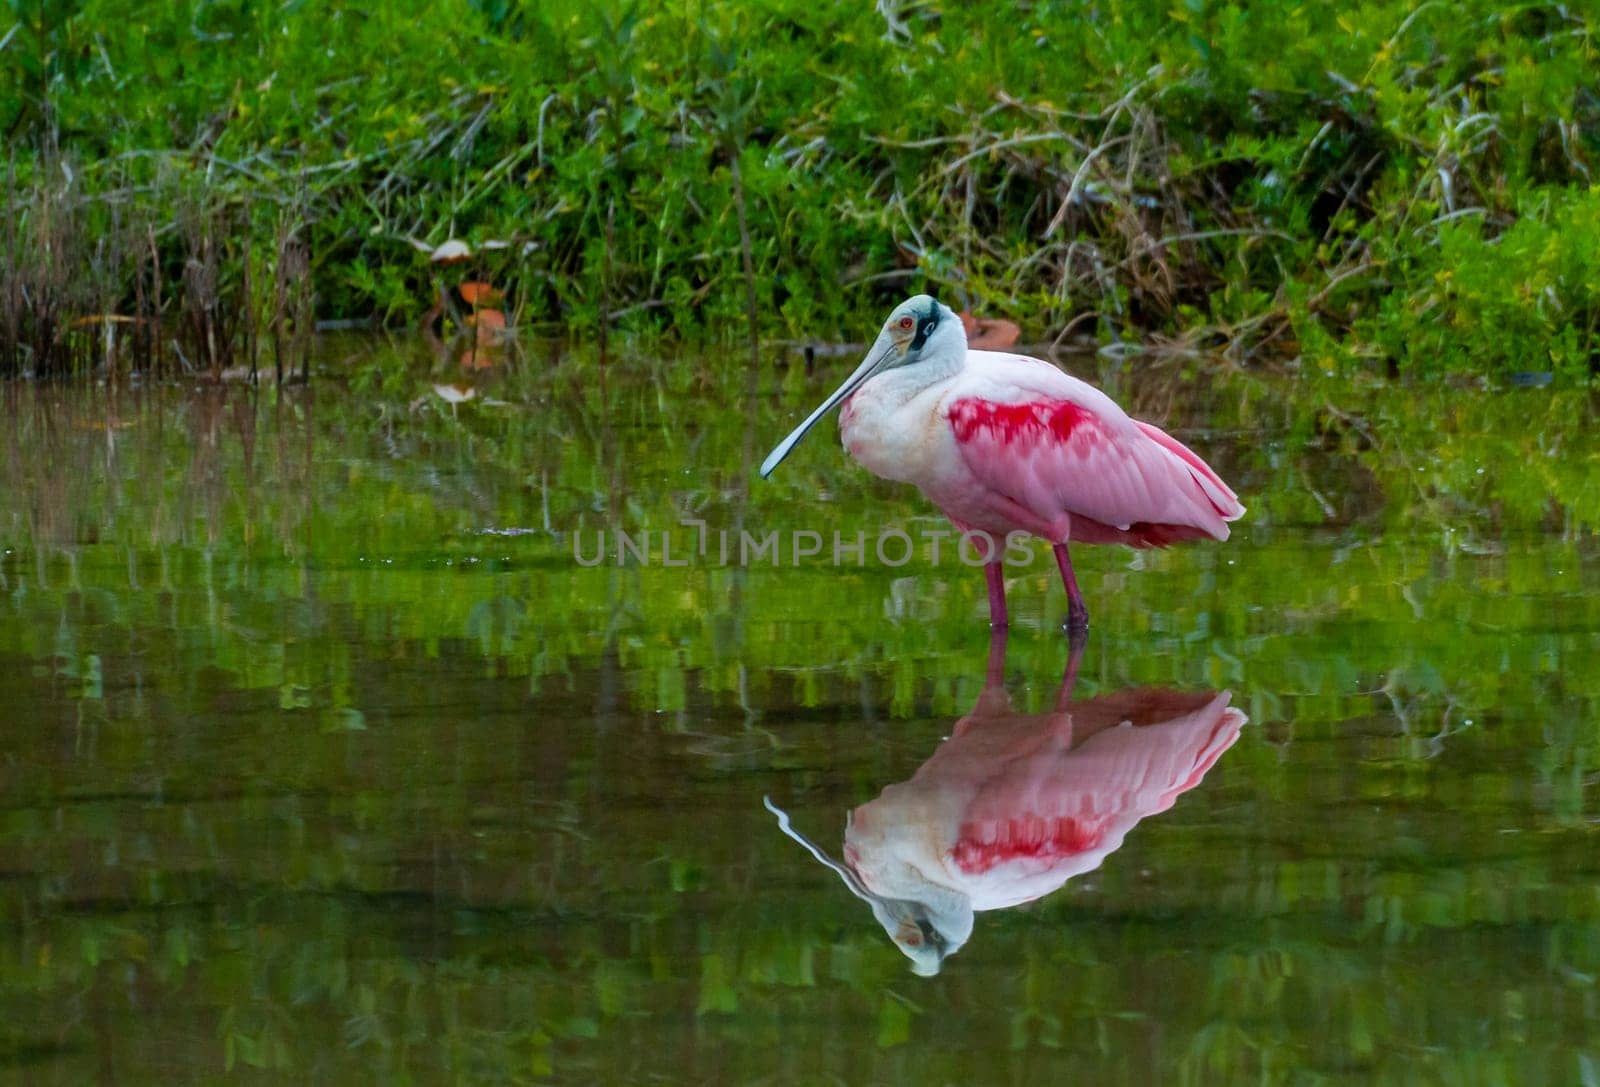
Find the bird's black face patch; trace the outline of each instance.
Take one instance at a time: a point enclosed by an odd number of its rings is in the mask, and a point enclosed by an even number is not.
[[[909,346],[908,350],[912,352],[919,351],[925,344],[928,338],[937,326],[939,322],[939,315],[937,305],[934,305],[918,322],[916,334]]]

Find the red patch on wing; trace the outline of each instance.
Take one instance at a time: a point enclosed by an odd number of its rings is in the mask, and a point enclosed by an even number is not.
[[[1044,400],[1011,404],[998,403],[976,398],[965,398],[951,404],[948,415],[957,440],[966,443],[985,433],[1006,445],[1022,440],[1036,441],[1048,435],[1058,441],[1066,441],[1083,426],[1096,427],[1096,420],[1088,410],[1066,400]]]
[[[1026,815],[999,823],[966,823],[961,826],[959,838],[952,851],[953,859],[963,872],[970,875],[982,874],[1001,864],[1020,859],[1051,861],[1072,857],[1093,849],[1103,840],[1108,820],[1102,817],[1054,816]]]

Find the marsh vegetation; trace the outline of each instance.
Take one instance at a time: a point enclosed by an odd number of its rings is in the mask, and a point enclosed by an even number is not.
[[[293,329],[305,313],[284,314],[285,280],[325,319],[410,324],[435,298],[425,251],[454,236],[472,244],[476,277],[507,288],[514,324],[546,333],[741,338],[751,311],[764,339],[858,340],[892,301],[924,287],[1021,324],[1027,341],[1203,347],[1334,371],[1495,376],[1531,371],[1588,377],[1600,324],[1600,199],[1594,188],[1600,137],[1594,22],[1582,5],[1318,1],[1271,13],[1240,2],[1025,4],[1002,20],[984,5],[784,3],[762,7],[457,0],[431,5],[126,5],[103,0],[20,2],[1,57],[12,160],[8,306],[0,370],[41,372],[103,359],[104,327],[74,323],[104,314],[160,323],[144,365],[174,339],[203,361],[252,354],[251,329]],[[75,243],[38,261],[39,247],[70,221]]]

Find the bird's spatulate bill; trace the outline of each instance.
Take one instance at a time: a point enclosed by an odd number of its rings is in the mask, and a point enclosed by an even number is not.
[[[858,897],[870,903],[881,903],[886,900],[868,890],[856,874],[844,865],[834,860],[823,850],[798,831],[794,829],[786,812],[772,803],[769,797],[763,796],[763,805],[776,816],[780,830],[803,847],[817,860],[840,877],[850,891]]]
[[[892,354],[892,344],[881,338],[869,352],[866,358],[844,383],[773,449],[760,466],[760,476],[765,479],[787,457],[794,447],[816,423],[882,367]]]

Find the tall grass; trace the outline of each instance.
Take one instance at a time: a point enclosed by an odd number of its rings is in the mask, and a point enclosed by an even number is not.
[[[1164,342],[1386,373],[1558,371],[1584,376],[1597,352],[1600,115],[1594,18],[1578,4],[1313,0],[1289,7],[1202,0],[991,6],[780,1],[767,6],[442,0],[436,5],[163,5],[74,0],[8,42],[19,142],[56,140],[80,168],[82,196],[135,210],[172,236],[181,193],[229,210],[236,277],[276,250],[276,208],[299,199],[307,214],[298,238],[321,316],[408,322],[431,302],[428,268],[414,245],[465,237],[479,253],[473,273],[513,288],[513,307],[546,332],[625,331],[733,338],[747,328],[751,283],[763,335],[859,340],[892,301],[918,288],[1020,320],[1029,339]],[[24,153],[17,168],[26,186],[47,164]]]
[[[0,376],[193,372],[221,376],[255,376],[263,329],[270,338],[278,378],[282,381],[284,356],[304,367],[314,322],[308,260],[300,234],[303,214],[292,208],[278,212],[276,232],[263,239],[249,203],[193,185],[161,193],[159,201],[130,201],[121,193],[88,193],[80,181],[82,166],[53,155],[36,160],[30,181],[19,181],[14,165],[2,188],[8,213],[0,223]]]

